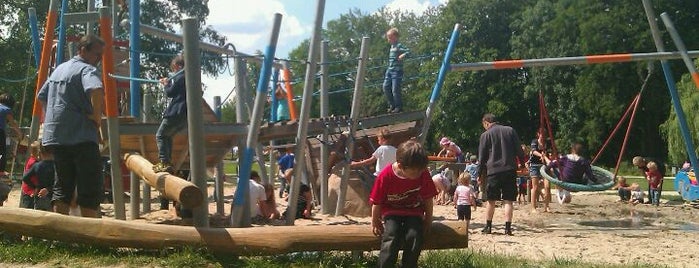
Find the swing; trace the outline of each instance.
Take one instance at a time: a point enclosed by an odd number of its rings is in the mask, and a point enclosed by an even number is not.
[[[562,181],[557,178],[557,176],[549,174],[548,171],[550,170],[545,164],[541,168],[541,175],[551,183],[559,187],[572,192],[576,192],[585,191],[589,192],[600,191],[604,191],[609,189],[613,187],[616,183],[614,179],[614,174],[602,168],[596,166],[592,166],[592,172],[597,181],[595,182],[584,176],[584,178],[587,183],[583,184],[574,183]]]

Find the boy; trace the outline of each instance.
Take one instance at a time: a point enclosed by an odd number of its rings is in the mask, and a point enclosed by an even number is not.
[[[156,134],[156,141],[158,149],[158,155],[160,162],[153,166],[154,173],[161,172],[174,173],[175,171],[171,162],[172,140],[174,135],[180,131],[187,128],[186,84],[185,79],[184,68],[185,64],[183,55],[179,55],[171,60],[171,70],[176,73],[170,78],[163,78],[159,81],[164,87],[166,95],[170,100],[163,115],[163,118]]]
[[[649,184],[650,194],[649,198],[652,205],[659,206],[660,192],[660,188],[662,184],[663,177],[661,173],[659,172],[657,162],[650,161],[647,165],[648,172],[647,170],[645,173]]]
[[[286,147],[286,154],[279,158],[277,162],[278,166],[278,177],[281,183],[280,185],[279,196],[281,198],[285,198],[284,194],[289,192],[288,186],[291,182],[293,175],[293,169],[295,162],[294,147]]]
[[[40,148],[41,161],[40,161],[33,165],[23,174],[23,183],[27,184],[33,191],[33,202],[34,206],[32,208],[39,210],[50,211],[51,207],[52,189],[54,184],[55,166],[52,153],[46,148]],[[35,176],[39,179],[35,182],[31,178]]]
[[[386,129],[381,129],[377,137],[378,143],[380,145],[374,152],[371,157],[360,161],[352,161],[351,167],[356,167],[370,164],[376,162],[374,174],[373,172],[374,177],[378,176],[382,169],[396,161],[396,148],[389,144],[390,140],[390,132]]]
[[[21,185],[20,208],[35,209],[35,202],[34,198],[36,193],[39,191],[30,185],[38,185],[39,181],[38,174],[30,177],[31,184],[29,184],[23,181]],[[30,155],[27,160],[25,164],[24,173],[28,172],[32,166],[40,161],[41,149],[41,141],[34,141],[30,147]]]
[[[404,247],[401,267],[416,267],[424,239],[424,234],[428,233],[431,226],[433,211],[433,198],[437,193],[435,186],[427,169],[428,162],[427,153],[421,144],[414,140],[410,140],[399,145],[396,154],[396,162],[384,168],[379,174],[370,195],[370,202],[372,206],[372,229],[375,236],[382,236],[378,267],[394,267],[397,259],[399,248]]]
[[[389,106],[388,113],[398,113],[402,111],[402,105],[401,86],[403,75],[403,59],[409,54],[409,49],[400,43],[398,42],[399,38],[399,33],[397,28],[391,28],[386,32],[386,37],[390,45],[388,67],[385,73],[383,88]]]

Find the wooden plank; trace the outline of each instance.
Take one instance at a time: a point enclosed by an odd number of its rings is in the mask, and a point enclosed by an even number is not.
[[[361,250],[365,251],[378,250],[380,246],[380,238],[373,235],[370,225],[356,225],[286,226],[242,228],[197,228],[191,227],[141,223],[108,219],[98,219],[68,216],[44,211],[5,207],[0,207],[0,229],[8,232],[32,237],[104,246],[155,249],[162,249],[174,247],[205,247],[214,252],[238,255],[272,255],[292,252],[313,251],[326,251],[339,250],[344,251]],[[468,246],[468,238],[467,225],[460,221],[433,222],[430,232],[425,238],[423,249],[435,249],[464,248]]]

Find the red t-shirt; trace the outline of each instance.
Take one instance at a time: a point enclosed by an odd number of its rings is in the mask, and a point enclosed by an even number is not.
[[[23,194],[31,196],[35,193],[36,189],[27,184],[23,182],[21,186],[22,192]],[[30,156],[27,160],[25,165],[24,172],[26,173],[38,160],[37,158]],[[38,185],[39,183],[38,175],[33,175],[33,176],[29,178],[34,185]]]
[[[425,170],[418,179],[412,179],[400,177],[396,175],[392,167],[394,165],[387,165],[379,174],[374,184],[369,200],[370,204],[380,205],[382,210],[381,213],[382,217],[391,215],[402,216],[424,216],[425,210],[424,208],[425,200],[430,199],[437,195],[437,191],[429,173]]]
[[[658,171],[653,171],[655,172],[650,171],[646,171],[645,173],[648,180],[650,189],[657,189],[662,181],[662,176],[660,172]]]

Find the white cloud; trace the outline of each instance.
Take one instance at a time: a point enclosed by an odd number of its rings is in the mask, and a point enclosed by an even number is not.
[[[239,5],[241,1],[219,0],[209,0],[208,5],[211,13],[207,19],[207,24],[211,26],[221,34],[227,37],[228,42],[234,44],[238,51],[249,54],[253,54],[257,51],[263,51],[268,44],[273,22],[274,13],[282,14],[282,21],[277,49],[276,57],[281,58],[287,57],[287,53],[302,40],[310,37],[312,25],[303,25],[299,19],[287,12],[282,0],[255,0],[253,4],[248,4],[244,8]],[[221,96],[224,100],[233,87],[233,77],[227,74],[223,74],[216,79],[205,76],[201,78],[208,88],[204,95],[205,99],[211,104],[214,96]]]
[[[412,12],[417,14],[421,14],[425,11],[433,4],[428,0],[420,1],[422,0],[395,0],[385,5],[385,7],[390,10],[396,10]],[[446,1],[448,0],[440,0],[440,2]]]

